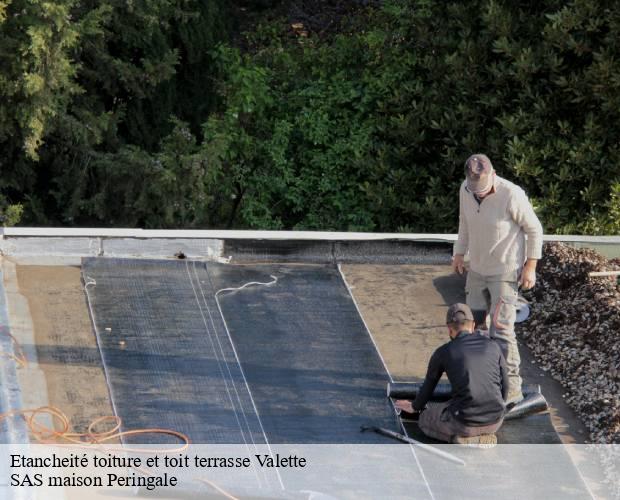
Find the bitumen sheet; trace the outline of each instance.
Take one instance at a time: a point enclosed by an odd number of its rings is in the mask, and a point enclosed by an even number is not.
[[[313,266],[273,265],[241,266],[188,261],[147,261],[127,259],[88,258],[83,261],[83,275],[114,406],[126,429],[165,427],[187,434],[194,443],[332,443],[386,442],[385,438],[360,434],[359,429],[364,424],[395,427],[393,412],[384,394],[388,375],[335,265]],[[250,285],[241,290],[233,290],[251,282],[269,283],[276,277],[274,285]],[[160,436],[140,436],[140,440],[161,440]]]
[[[269,286],[255,286],[236,291],[218,293],[220,304],[270,442],[275,443],[366,443],[374,441],[386,442],[385,438],[365,436],[359,433],[360,426],[370,424],[394,427],[394,413],[385,396],[385,384],[390,378],[336,266],[256,265],[252,266],[208,265],[208,273],[214,290],[240,286],[250,282],[269,282],[277,277],[277,282]]]
[[[185,261],[128,260],[89,258],[83,261],[82,273],[114,407],[117,415],[122,418],[124,429],[166,428],[185,433],[194,443],[265,444],[265,438],[246,383],[210,288],[205,268]],[[162,443],[162,435],[140,435],[140,442]]]
[[[393,411],[384,391],[390,377],[337,267],[331,264],[314,265],[272,264],[233,265],[187,261],[146,261],[126,259],[87,258],[83,261],[82,272],[116,414],[123,419],[124,428],[166,427],[188,434],[193,442],[222,443],[387,443],[389,439],[372,433],[359,433],[360,425],[372,425],[397,430]],[[457,498],[464,485],[483,485],[484,498],[515,498],[542,497],[589,498],[589,494],[562,446],[551,446],[552,452],[544,467],[532,466],[532,447],[520,447],[513,452],[449,448],[467,461],[467,467],[456,466],[425,451],[411,454],[411,478],[398,477],[420,498]],[[501,443],[560,443],[547,413],[504,424],[498,436]],[[426,440],[413,424],[406,429],[411,436]],[[497,461],[488,459],[496,452]]]
[[[190,261],[145,261],[126,259],[87,258],[83,261],[82,272],[116,415],[123,420],[123,431],[141,428],[168,428],[185,434],[195,443],[248,443],[249,455],[253,444],[394,443],[383,436],[359,432],[362,424],[397,427],[393,411],[384,391],[389,377],[336,266],[236,266]],[[403,491],[420,486],[423,493],[427,490],[422,476],[413,465],[400,480]],[[280,483],[292,487],[290,478],[262,470],[268,493],[273,495]],[[161,436],[139,436],[139,442],[160,442]],[[236,483],[235,492],[239,487],[239,478],[232,475],[225,484]],[[321,484],[320,478],[310,477],[307,484]]]

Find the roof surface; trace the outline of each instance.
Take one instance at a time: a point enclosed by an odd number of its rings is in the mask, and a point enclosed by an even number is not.
[[[127,367],[121,357],[130,350],[132,340],[142,340],[153,315],[144,315],[144,307],[157,297],[157,276],[161,276],[162,305],[178,299],[179,288],[158,270],[138,295],[146,300],[138,309],[135,296],[123,292],[138,284],[133,264],[125,269],[127,258],[149,261],[159,269],[169,269],[166,260],[180,269],[190,261],[210,269],[248,271],[248,279],[238,277],[231,286],[222,281],[219,289],[242,286],[244,282],[264,282],[272,275],[292,284],[307,275],[309,290],[336,270],[344,292],[362,323],[353,329],[370,337],[380,358],[391,380],[422,380],[431,351],[446,340],[444,307],[463,298],[463,282],[448,266],[453,235],[380,235],[337,233],[288,233],[258,232],[37,229],[7,228],[0,243],[5,304],[0,304],[0,318],[24,352],[29,364],[15,368],[4,377],[2,402],[4,409],[16,405],[16,389],[23,408],[51,405],[62,409],[76,428],[84,428],[97,417],[119,411],[126,380]],[[583,428],[561,398],[562,388],[547,379],[533,363],[527,349],[522,348],[525,381],[539,383],[552,406],[554,427],[565,442],[580,442],[583,438]],[[313,313],[294,327],[303,347],[309,335],[334,325],[341,313],[319,322],[328,306],[307,303]],[[108,306],[103,311],[93,298],[93,290],[102,290],[103,278],[89,275],[90,263],[104,262],[116,275],[114,292],[108,292]],[[160,385],[156,388],[139,390],[140,395],[159,390],[161,394],[145,400],[157,415],[167,408],[162,398],[179,390]],[[601,245],[612,252],[620,246],[619,237],[594,238],[570,237],[575,245]],[[244,325],[256,324],[258,318],[246,318],[235,308],[224,311],[222,317],[240,333]],[[179,305],[167,314],[180,314],[162,327],[162,335],[171,329],[182,337],[184,329],[175,330],[175,324],[196,309]],[[16,420],[5,432],[4,441],[21,441],[28,430]],[[294,394],[300,387],[283,385],[279,392],[262,394],[263,405],[271,404],[284,394]],[[245,310],[259,311],[268,303],[252,288],[243,297],[256,297],[257,302],[244,304]],[[308,296],[298,287],[287,292],[293,301],[286,308],[302,307]],[[247,368],[256,387],[251,392],[260,393],[265,373]],[[321,407],[338,409],[337,400],[316,400]],[[136,369],[149,371],[149,361],[136,357]],[[276,359],[293,354],[298,347],[294,341]],[[269,352],[260,364],[254,357],[245,361],[248,367],[267,364]],[[244,350],[238,338],[241,353],[249,357],[259,336]],[[300,312],[283,318],[280,329],[293,322]],[[114,366],[123,366],[126,375],[110,377]],[[354,393],[376,382],[366,382],[345,390]],[[172,352],[179,344],[173,341],[158,356]],[[114,301],[126,307],[121,318]],[[329,296],[332,284],[316,297]],[[274,322],[281,310],[269,313]],[[320,442],[332,442],[328,432]],[[269,331],[270,318],[260,331]],[[357,361],[357,369],[365,369],[363,361]],[[138,318],[148,321],[138,329]],[[280,401],[282,407],[291,407],[291,402]],[[344,324],[335,330],[344,335]],[[306,334],[296,331],[308,327]],[[384,384],[379,374],[376,383]]]

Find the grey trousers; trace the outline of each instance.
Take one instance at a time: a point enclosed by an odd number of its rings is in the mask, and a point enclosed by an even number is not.
[[[502,425],[503,419],[496,423],[483,426],[468,426],[454,418],[447,408],[450,403],[449,401],[440,403],[429,403],[426,408],[420,415],[418,423],[421,430],[429,437],[442,441],[450,443],[453,436],[469,437],[495,433]]]
[[[520,376],[520,356],[514,329],[514,324],[516,316],[516,308],[518,297],[517,272],[504,275],[484,276],[469,270],[467,275],[466,286],[466,301],[474,313],[474,317],[483,313],[489,313],[491,320],[489,335],[499,343],[505,358],[508,371],[509,383],[507,403],[514,403],[522,399],[522,380]]]

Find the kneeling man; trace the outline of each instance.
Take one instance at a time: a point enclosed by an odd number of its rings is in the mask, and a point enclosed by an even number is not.
[[[428,436],[441,441],[465,444],[491,445],[497,443],[495,433],[502,424],[505,410],[505,402],[508,390],[508,377],[506,365],[500,346],[496,342],[478,331],[474,332],[474,318],[471,310],[467,305],[458,303],[452,305],[448,310],[446,322],[451,340],[437,349],[432,355],[425,380],[413,403],[406,400],[396,400],[395,405],[402,410],[411,413],[421,413],[418,421],[420,429]],[[428,403],[438,382],[445,371],[452,388],[451,398],[448,402]]]

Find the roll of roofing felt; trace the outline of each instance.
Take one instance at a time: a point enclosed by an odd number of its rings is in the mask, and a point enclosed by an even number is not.
[[[531,414],[540,412],[548,409],[547,401],[540,391],[540,385],[527,385],[523,387],[524,398],[522,401],[511,407],[504,417],[505,421],[526,416]],[[396,399],[414,399],[421,388],[422,383],[399,383],[387,383],[387,389],[388,397]],[[451,388],[450,384],[444,383],[438,384],[433,394],[433,400],[438,401],[445,401],[450,398]]]
[[[414,399],[421,388],[422,383],[413,383],[391,382],[387,384],[387,396],[391,398],[400,399]],[[448,383],[439,383],[436,387],[433,393],[432,400],[437,401],[444,401],[449,399],[451,395],[451,385]],[[528,385],[524,385],[522,390],[525,397],[531,394],[541,393],[540,386],[536,384],[532,384]]]
[[[512,407],[505,415],[504,420],[510,420],[547,410],[548,406],[547,401],[541,393],[532,393],[530,394],[526,394],[523,400]]]

